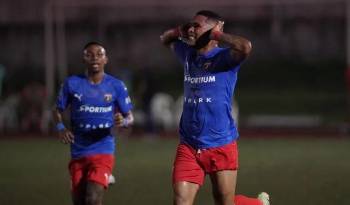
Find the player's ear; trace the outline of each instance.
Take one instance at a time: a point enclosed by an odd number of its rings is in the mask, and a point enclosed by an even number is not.
[[[223,32],[224,26],[224,21],[219,21],[220,27],[220,31]]]
[[[85,55],[84,54],[81,60],[83,64],[84,63],[85,65],[86,61]]]
[[[106,55],[105,60],[106,65],[107,64],[109,59],[108,58]]]

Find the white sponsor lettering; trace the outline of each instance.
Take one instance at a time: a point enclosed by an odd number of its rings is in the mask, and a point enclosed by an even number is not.
[[[81,107],[80,105],[79,111],[82,112],[97,113],[104,113],[111,112],[112,110],[112,106],[104,107],[96,107],[92,106],[82,105]]]
[[[207,83],[211,83],[216,81],[215,76],[211,76],[195,77],[190,77],[189,75],[185,75],[184,78],[184,82],[187,82],[193,84]]]
[[[212,103],[212,98],[190,98],[184,97],[184,102],[187,103],[195,103],[193,104],[201,103],[205,103],[203,102],[208,103]]]
[[[80,129],[81,128],[90,129],[90,128],[96,130],[94,129],[98,129],[99,127],[99,129],[110,128],[111,126],[111,124],[107,123],[102,123],[97,125],[85,124],[81,124],[83,123],[79,124]]]

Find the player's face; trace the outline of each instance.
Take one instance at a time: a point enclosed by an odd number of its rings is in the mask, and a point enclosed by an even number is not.
[[[196,15],[187,26],[188,26],[187,31],[188,39],[193,42],[195,42],[202,34],[211,29],[216,25],[215,21],[210,20],[206,17],[201,15]]]
[[[107,58],[105,49],[101,46],[97,45],[91,45],[85,49],[83,58],[89,72],[96,73],[103,71],[104,71],[104,66],[107,64],[108,58]]]

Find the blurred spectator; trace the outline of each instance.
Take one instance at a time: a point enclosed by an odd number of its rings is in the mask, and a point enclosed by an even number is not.
[[[18,128],[18,117],[17,112],[18,108],[19,98],[18,94],[14,93],[13,93],[6,98],[5,98],[3,102],[0,102],[0,132],[3,133],[16,131]]]
[[[45,104],[46,98],[46,94],[45,87],[39,83],[34,82],[29,84],[23,88],[20,95],[20,99],[18,109],[19,113],[20,125],[21,130],[27,132],[44,132],[43,112]]]
[[[231,114],[235,122],[236,127],[239,128],[239,108],[237,100],[234,98],[233,97]]]
[[[144,130],[148,133],[150,134],[154,134],[156,127],[155,129],[154,119],[151,106],[152,100],[155,94],[156,90],[156,86],[153,78],[151,73],[150,73],[149,69],[145,68],[142,68],[140,72],[142,74],[138,76],[137,81],[137,86],[136,95],[139,96],[139,102],[140,108],[143,113],[144,118],[143,121]]]
[[[146,115],[146,131],[149,133],[153,133],[155,130],[154,125],[154,121],[153,117],[151,113],[151,100],[155,94],[155,87],[154,82],[152,76],[146,68],[147,71],[145,72],[143,84],[143,96],[142,94],[143,109]]]
[[[174,113],[172,109],[174,104],[174,100],[173,99],[169,94],[163,93],[158,93],[152,98],[151,105],[151,116],[153,119],[155,124],[159,127],[164,130],[169,130],[174,129]]]
[[[5,77],[5,68],[4,66],[0,64],[0,99],[2,98],[3,90],[3,81]]]

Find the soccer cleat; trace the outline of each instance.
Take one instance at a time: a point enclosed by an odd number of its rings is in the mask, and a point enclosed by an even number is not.
[[[109,174],[108,180],[108,184],[111,185],[115,184],[116,180],[115,182],[115,177],[111,174],[110,176]]]
[[[261,192],[258,196],[257,198],[262,202],[262,205],[270,205],[269,196],[266,192]]]

